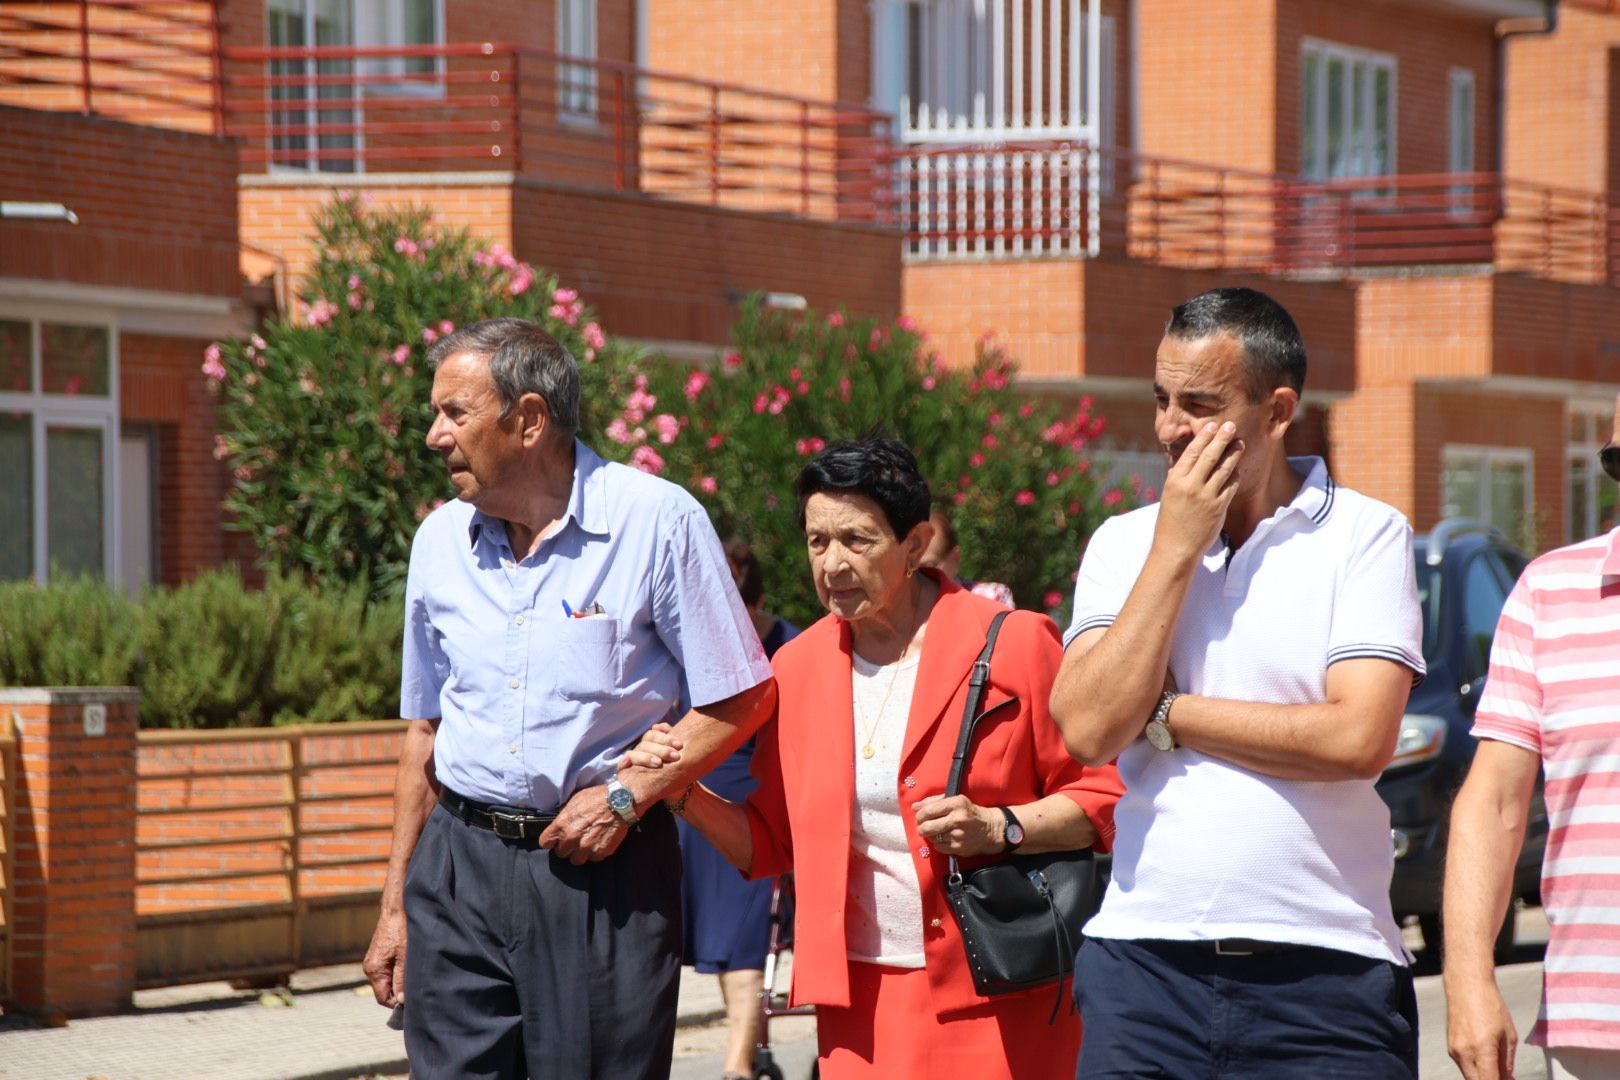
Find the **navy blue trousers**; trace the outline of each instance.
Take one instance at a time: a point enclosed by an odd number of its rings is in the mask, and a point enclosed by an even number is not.
[[[1245,956],[1218,955],[1211,943],[1088,939],[1079,953],[1075,985],[1084,1033],[1077,1070],[1078,1080],[1301,1080],[1415,1080],[1418,1074],[1417,1005],[1410,968],[1337,950],[1303,947]]]
[[[492,832],[463,823],[440,806],[430,816],[411,860],[404,893],[408,928],[405,979],[405,1040],[412,1076],[421,1080],[521,1080],[524,1076],[550,1080],[667,1080],[670,1071],[679,983],[681,862],[674,822],[655,808],[608,859],[576,866],[532,844],[502,840]]]

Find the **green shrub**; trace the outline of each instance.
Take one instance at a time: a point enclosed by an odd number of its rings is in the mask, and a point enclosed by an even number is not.
[[[299,577],[272,572],[262,590],[247,587],[234,569],[211,571],[176,589],[150,589],[132,602],[121,593],[90,581],[0,586],[0,685],[135,685],[141,690],[141,724],[150,728],[213,728],[385,718],[397,712],[402,605],[392,593],[373,606],[365,583],[314,585]]]

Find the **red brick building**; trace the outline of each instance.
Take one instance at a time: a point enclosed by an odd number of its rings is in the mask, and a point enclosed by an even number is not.
[[[1597,483],[1591,455],[1620,381],[1620,14],[1609,0],[810,0],[794,5],[702,0],[222,0],[216,5],[0,4],[0,22],[24,54],[0,59],[0,101],[7,101],[0,197],[64,202],[81,223],[0,221],[0,376],[27,368],[30,380],[0,392],[7,462],[29,455],[0,498],[34,525],[31,544],[0,553],[4,574],[39,572],[54,557],[126,580],[173,580],[226,555],[199,362],[201,343],[249,320],[255,303],[284,303],[309,258],[309,215],[339,190],[361,190],[380,203],[423,203],[575,284],[616,332],[689,357],[713,352],[742,296],[759,289],[878,315],[913,314],[948,360],[965,363],[987,331],[1011,348],[1037,391],[1099,398],[1119,468],[1154,472],[1148,373],[1162,322],[1172,303],[1214,284],[1249,283],[1277,295],[1302,323],[1313,361],[1298,449],[1327,452],[1343,480],[1402,507],[1422,529],[1448,513],[1485,517],[1536,547],[1591,533],[1613,518],[1612,488]],[[108,393],[67,399],[56,319],[103,328]],[[72,521],[99,523],[99,547],[71,525],[51,464],[100,476],[101,507],[75,502]],[[128,85],[158,41],[168,50],[161,96]],[[79,13],[90,12],[90,58],[79,57]],[[94,352],[95,332],[67,336]]]

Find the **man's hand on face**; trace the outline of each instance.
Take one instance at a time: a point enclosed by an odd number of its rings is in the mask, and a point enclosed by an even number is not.
[[[1155,537],[1155,544],[1169,545],[1173,554],[1188,558],[1200,557],[1217,538],[1237,489],[1236,470],[1245,445],[1235,439],[1236,427],[1229,421],[1219,425],[1211,421],[1199,431],[1169,470],[1163,489]]]
[[[575,865],[604,859],[614,853],[628,831],[628,826],[608,805],[606,784],[578,790],[563,807],[555,821],[545,829],[539,840],[539,847],[552,850]]]

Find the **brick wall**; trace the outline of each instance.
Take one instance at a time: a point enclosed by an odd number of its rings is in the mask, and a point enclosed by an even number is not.
[[[1106,377],[1150,380],[1155,351],[1172,308],[1195,294],[1216,286],[1247,285],[1267,292],[1290,310],[1304,335],[1311,360],[1308,390],[1342,392],[1352,388],[1355,339],[1355,311],[1353,290],[1339,284],[1308,284],[1103,259],[1039,259],[907,264],[904,271],[905,312],[919,320],[945,361],[959,365],[971,362],[978,337],[990,331],[1009,348],[1027,376],[1046,378]]]
[[[1490,373],[1492,347],[1493,278],[1484,276],[1461,277],[1404,277],[1366,280],[1357,289],[1358,357],[1358,386],[1365,388],[1408,383],[1419,377],[1478,378]]]
[[[0,107],[0,189],[7,200],[63,202],[80,217],[79,224],[0,220],[0,276],[6,276],[239,298],[241,292],[237,267],[236,150],[233,143],[202,136],[70,114]]]
[[[245,566],[253,564],[257,555],[245,534],[224,531],[221,502],[227,492],[225,471],[213,455],[216,401],[199,369],[206,340],[124,332],[119,337],[121,422],[127,425],[151,425],[157,433],[156,508],[158,544],[158,581],[177,585],[206,568],[233,561]]]
[[[13,922],[13,1003],[34,1013],[78,1015],[127,1007],[134,987],[135,917],[133,901],[135,847],[129,809],[135,797],[134,746],[138,697],[134,690],[54,690],[0,689],[0,705],[15,723],[19,766],[13,798],[17,814]],[[103,733],[88,731],[83,713],[87,704],[105,708]]]
[[[712,80],[771,89],[798,96],[863,103],[870,98],[870,21],[860,0],[802,0],[787,7],[770,0],[648,0],[648,67]]]
[[[1614,162],[1620,151],[1620,88],[1615,75],[1614,49],[1620,46],[1620,15],[1588,11],[1567,3],[1559,6],[1559,27],[1554,35],[1514,37],[1507,42],[1508,87],[1506,105],[1506,173],[1517,178],[1589,191],[1620,190]]]

